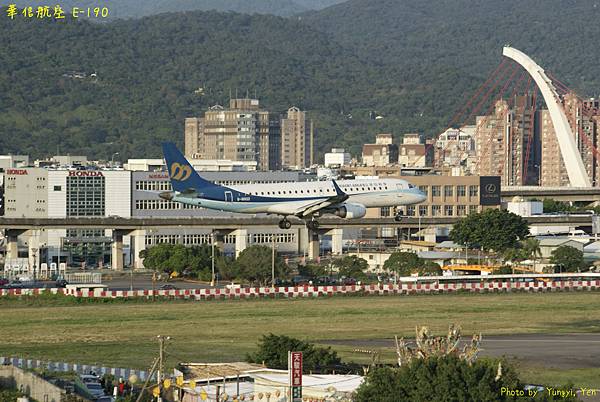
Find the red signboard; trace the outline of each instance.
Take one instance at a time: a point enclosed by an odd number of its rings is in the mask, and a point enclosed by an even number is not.
[[[291,387],[292,401],[302,401],[302,384],[303,360],[302,352],[289,352],[288,357],[289,387]]]
[[[6,171],[7,175],[27,175],[28,173],[29,172],[25,169],[7,169]]]

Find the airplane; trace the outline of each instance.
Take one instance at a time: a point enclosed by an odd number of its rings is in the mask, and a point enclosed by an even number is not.
[[[363,218],[370,207],[391,207],[421,203],[427,196],[415,186],[402,179],[375,179],[315,181],[282,183],[251,184],[230,186],[221,186],[202,178],[178,149],[174,143],[167,142],[162,144],[165,159],[173,191],[161,192],[158,196],[163,199],[216,210],[249,214],[264,213],[282,216],[278,227],[282,229],[291,229],[291,222],[286,218],[293,216],[303,219],[308,229],[315,230],[320,226],[316,218],[326,214],[330,214],[349,219]],[[396,221],[401,218],[397,214]]]

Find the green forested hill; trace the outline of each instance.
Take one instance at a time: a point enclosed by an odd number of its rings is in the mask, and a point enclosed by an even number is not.
[[[449,66],[478,75],[486,68],[493,68],[497,63],[503,45],[509,44],[527,53],[548,69],[579,88],[592,94],[600,92],[600,48],[597,43],[600,36],[600,0],[476,0],[350,0],[324,10],[304,14],[303,20],[321,31],[330,33],[333,38],[343,44],[351,46],[363,57],[389,64],[395,64],[400,69],[429,69],[434,64]]]
[[[341,2],[344,0],[105,0],[101,1],[95,0],[63,0],[52,4],[59,4],[66,10],[75,7],[82,8],[104,6],[109,8],[110,17],[119,18],[137,18],[162,13],[200,10],[229,11],[250,14],[256,13],[261,14],[269,14],[283,16],[289,16],[311,10],[318,10]],[[49,5],[48,0],[14,0],[10,2],[20,7],[43,5]]]
[[[287,19],[273,16],[210,12],[173,13],[96,25],[82,21],[62,23],[7,19],[1,9],[0,28],[4,44],[0,56],[0,153],[20,152],[38,156],[56,152],[86,153],[92,157],[110,157],[113,152],[120,152],[122,157],[160,156],[158,141],[171,138],[182,144],[184,117],[200,115],[209,105],[227,103],[229,91],[256,94],[266,108],[281,112],[293,104],[310,111],[316,121],[318,150],[322,155],[331,145],[343,146],[355,152],[377,132],[403,133],[417,130],[434,136],[499,62],[502,45],[508,42],[530,54],[544,66],[586,96],[600,91],[600,48],[596,45],[600,34],[600,6],[594,7],[594,0],[563,1],[555,0],[492,1],[438,0],[427,2],[412,0],[353,0],[321,11]],[[98,77],[81,79],[62,76],[73,71],[96,72]],[[372,121],[367,118],[371,109],[383,114],[384,120]],[[193,92],[199,87],[205,88],[203,97]]]

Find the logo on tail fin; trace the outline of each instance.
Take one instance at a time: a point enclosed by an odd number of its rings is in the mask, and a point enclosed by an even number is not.
[[[188,166],[183,165],[179,163],[173,163],[172,165],[171,163],[170,173],[171,179],[174,180],[179,181],[183,181],[189,178],[192,172],[190,167]]]

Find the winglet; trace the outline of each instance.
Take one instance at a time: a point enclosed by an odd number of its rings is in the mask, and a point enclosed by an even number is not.
[[[332,179],[332,183],[336,192],[337,197],[338,196],[343,196],[347,194],[343,191],[341,189],[338,185],[335,180]]]

